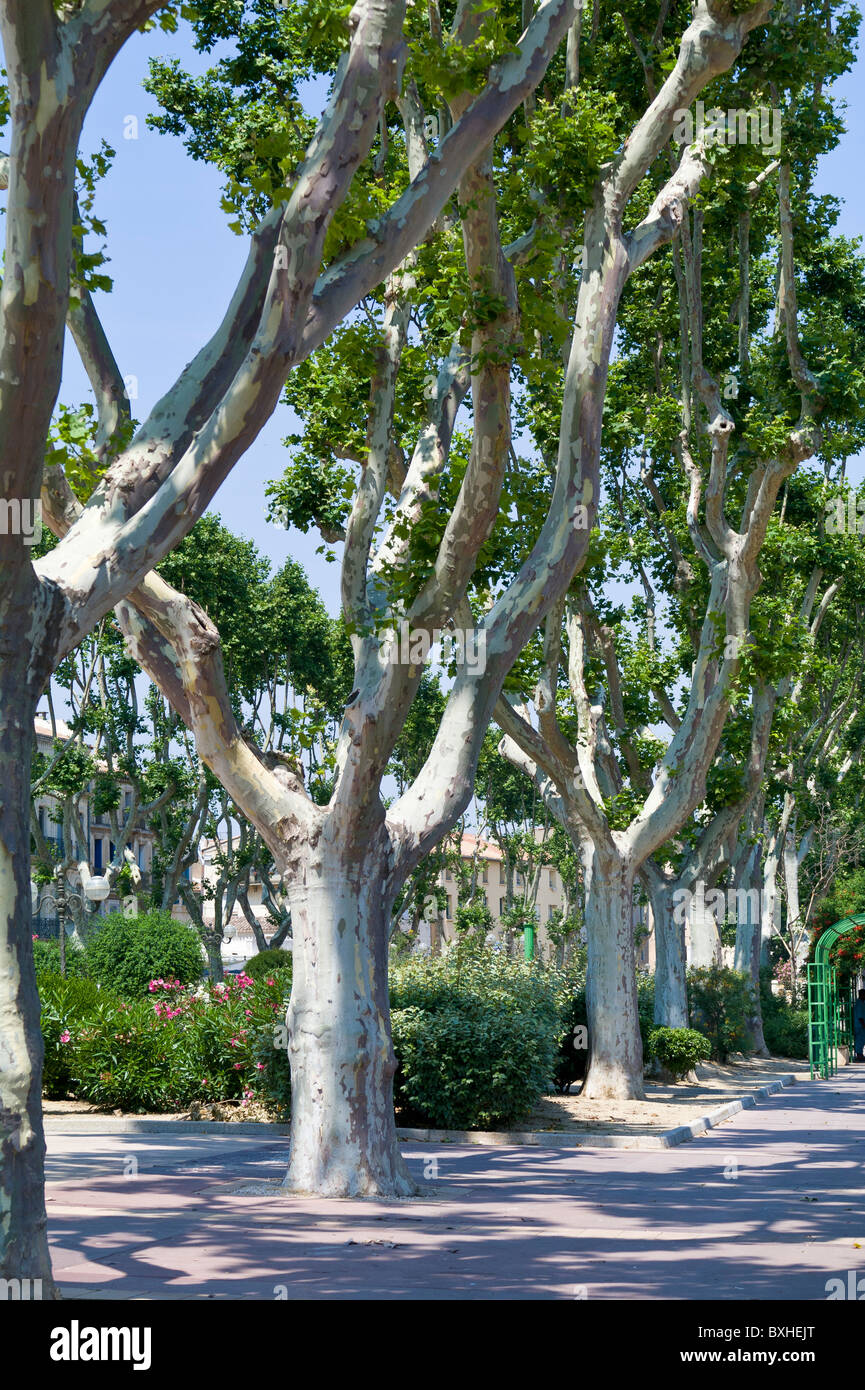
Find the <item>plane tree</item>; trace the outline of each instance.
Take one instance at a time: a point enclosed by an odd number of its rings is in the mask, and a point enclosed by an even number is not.
[[[370,288],[357,313],[292,377],[287,394],[304,425],[293,468],[275,500],[289,521],[314,524],[342,544],[341,597],[356,668],[337,747],[335,784],[327,806],[317,805],[291,767],[267,767],[237,724],[225,686],[215,625],[161,579],[144,578],[117,609],[133,653],[195,733],[199,754],[259,831],[282,869],[292,914],[294,976],[288,1023],[293,1086],[289,1187],[328,1195],[407,1194],[414,1189],[396,1145],[392,1098],[394,1060],[388,1025],[386,958],[394,901],[414,867],[454,828],[468,803],[486,728],[513,660],[584,561],[598,504],[601,421],[619,300],[626,284],[672,236],[711,164],[703,144],[686,148],[671,169],[665,157],[677,118],[718,74],[734,65],[750,33],[767,19],[772,5],[701,4],[662,10],[667,73],[653,98],[643,92],[642,68],[610,11],[583,35],[580,7],[568,43],[557,48],[543,96],[525,104],[523,86],[499,141],[489,131],[462,172],[454,206],[443,196],[434,227]],[[408,13],[413,58],[397,102],[384,113],[365,186],[370,201],[389,197],[390,178],[422,177],[428,139],[444,154],[500,67],[488,63],[519,34],[522,14],[459,5],[440,27],[438,11]],[[458,661],[429,757],[405,792],[385,807],[381,783],[423,675],[422,649],[403,646],[402,626],[419,639],[450,629],[484,659]],[[606,66],[613,61],[629,76],[611,97]],[[521,459],[516,432],[525,425],[538,449]],[[242,190],[228,189],[242,221],[248,204]],[[549,26],[542,6],[526,32]],[[519,509],[531,482],[534,508]],[[471,428],[457,428],[462,406]],[[556,295],[541,291],[554,277]]]
[[[143,26],[203,17],[218,29],[239,13],[238,7],[145,0],[8,0],[0,12],[9,126],[0,182],[7,190],[4,279],[0,296],[0,452],[8,523],[0,536],[0,933],[0,1017],[4,1021],[0,1084],[0,1272],[7,1277],[39,1277],[51,1291],[42,1185],[44,1143],[40,1110],[41,1039],[30,930],[29,785],[34,714],[51,672],[124,596],[138,586],[189,530],[274,411],[289,373],[319,347],[359,301],[390,277],[432,226],[484,147],[538,82],[575,16],[573,0],[545,0],[521,37],[484,51],[494,64],[434,152],[422,154],[408,175],[372,206],[364,179],[354,182],[371,152],[386,104],[400,95],[408,52],[403,4],[359,0],[348,15],[335,7],[312,62],[333,81],[328,105],[310,136],[304,129],[270,206],[250,234],[247,261],[220,325],[130,437],[126,392],[95,307],[87,253],[82,255],[78,175],[81,128],[95,93],[123,44]],[[60,465],[50,459],[49,438],[60,385],[66,325],[89,376],[98,408],[100,480],[84,505],[78,504]],[[287,28],[290,47],[305,54],[319,6],[300,4],[272,17]],[[30,515],[40,495],[58,546],[34,562],[22,518]],[[268,836],[295,794],[280,783],[279,805],[266,808]],[[297,89],[283,86],[282,101],[293,104]],[[749,21],[731,20],[736,38]]]
[[[732,832],[761,777],[772,708],[759,663],[771,665],[771,641],[755,656],[749,609],[760,584],[759,557],[780,488],[813,455],[834,456],[834,434],[860,418],[859,399],[838,367],[839,353],[857,380],[856,353],[810,292],[799,306],[797,237],[804,257],[830,264],[835,210],[809,193],[816,160],[838,137],[827,90],[840,58],[837,29],[814,8],[798,6],[795,18],[814,27],[809,51],[779,42],[781,30],[770,28],[754,66],[718,81],[718,107],[756,106],[763,91],[784,102],[786,143],[776,160],[756,145],[736,145],[717,160],[705,196],[684,218],[672,250],[632,287],[620,314],[621,357],[613,369],[605,443],[611,463],[610,496],[627,492],[627,511],[612,524],[613,543],[601,532],[596,561],[547,615],[538,676],[496,707],[506,753],[536,779],[584,858],[591,1057],[583,1095],[640,1098],[643,1093],[632,919],[635,874],[641,869],[658,892],[701,868],[700,862],[649,863],[678,835],[705,801],[707,782],[728,716],[757,676],[748,737],[740,754],[747,768],[703,842],[703,852]],[[669,903],[659,903],[662,1009],[668,1018],[685,1021],[684,934],[672,931]],[[603,588],[617,561],[615,534],[632,533],[642,517],[650,541],[628,547],[632,580],[642,592],[627,605],[616,605]],[[647,82],[655,86],[654,67],[647,61]],[[738,273],[728,274],[732,250]]]

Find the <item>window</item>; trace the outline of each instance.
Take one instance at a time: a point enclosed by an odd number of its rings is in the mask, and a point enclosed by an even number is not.
[[[503,918],[506,908],[506,899],[501,897],[499,905],[499,916]]]
[[[516,884],[521,887],[524,886],[524,874],[520,871],[516,871],[515,878]]]
[[[445,881],[450,882],[452,881],[452,873],[450,869],[446,867],[444,878],[445,876]]]
[[[554,869],[550,868],[549,874],[550,880],[550,890],[555,891],[557,887],[556,874]]]
[[[101,837],[94,837],[94,868],[99,872],[103,869],[103,838]]]
[[[551,902],[548,906],[547,916],[547,920],[550,921],[553,917],[556,910],[555,906]]]
[[[482,866],[479,873],[479,881],[485,884],[488,882],[488,870],[486,866]]]

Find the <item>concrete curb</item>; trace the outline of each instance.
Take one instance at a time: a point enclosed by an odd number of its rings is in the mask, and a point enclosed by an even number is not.
[[[113,1116],[83,1115],[77,1118],[57,1117],[46,1117],[44,1123],[46,1135],[101,1134],[107,1136],[126,1133],[157,1134],[206,1135],[216,1134],[289,1136],[291,1125],[265,1122],[195,1121],[176,1119],[120,1118]]]
[[[747,1108],[751,1108],[784,1088],[796,1083],[796,1074],[787,1074],[747,1095],[725,1103],[688,1124],[654,1134],[630,1135],[588,1135],[584,1138],[569,1132],[547,1131],[468,1131],[398,1128],[397,1137],[402,1141],[483,1146],[526,1146],[556,1148],[603,1148],[653,1150],[668,1149],[689,1141]],[[47,1117],[45,1122],[46,1135],[102,1134],[107,1135],[128,1133],[153,1134],[260,1136],[286,1136],[291,1132],[288,1124],[257,1122],[158,1120],[87,1115],[75,1118]]]

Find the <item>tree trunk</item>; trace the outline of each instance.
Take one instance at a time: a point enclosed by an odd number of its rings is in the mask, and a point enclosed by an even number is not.
[[[674,892],[682,886],[674,881],[661,884],[651,883],[649,887],[655,934],[655,966],[654,1023],[658,1026],[673,1028],[685,1028],[689,1026],[686,976],[687,968],[684,913],[680,922],[676,920]]]
[[[581,1096],[592,1099],[644,1099],[642,1045],[639,1027],[633,921],[633,870],[608,855],[601,861],[596,851],[586,855],[587,1005],[590,1058]]]
[[[753,988],[755,1005],[749,1024],[755,1053],[759,1056],[770,1056],[764,1037],[760,999],[760,971],[762,944],[760,896],[753,886],[755,881],[759,879],[759,841],[755,843],[745,860],[741,875],[736,885],[738,909],[734,969],[748,973]]]
[[[777,917],[780,907],[778,878],[782,852],[782,833],[777,827],[767,838],[765,856],[763,862],[763,878],[761,904],[761,939],[759,959],[762,966],[770,965],[769,945],[775,930]]]
[[[694,968],[710,967],[721,962],[721,945],[717,922],[713,913],[705,902],[705,887],[703,892],[696,891],[691,899],[687,917],[689,950],[688,955],[689,964]]]
[[[224,983],[224,970],[221,949],[221,938],[215,937],[212,932],[205,935],[205,948],[207,953],[209,978],[211,983]]]
[[[799,872],[803,854],[801,848],[796,845],[796,828],[794,819],[785,838],[783,857],[786,897],[787,931],[791,968],[791,1003],[794,1008],[797,1004],[799,968],[807,958],[807,941],[801,920],[801,909],[799,887]]]
[[[392,896],[384,884],[383,860],[371,848],[349,868],[349,855],[306,866],[305,882],[292,890],[293,978],[288,1020],[292,1096],[291,1147],[286,1186],[294,1191],[332,1197],[372,1196],[401,1197],[417,1192],[399,1151],[394,1116],[393,1089],[395,1061],[390,1032],[387,952]]]
[[[0,663],[0,925],[0,1229],[0,1277],[7,1279],[42,1279],[43,1297],[58,1297],[52,1276],[47,1238],[44,1193],[44,1135],[41,1106],[43,1046],[40,1024],[40,1008],[33,962],[29,838],[30,804],[30,776],[36,696],[27,693],[30,644],[21,642],[19,652],[3,651]]]

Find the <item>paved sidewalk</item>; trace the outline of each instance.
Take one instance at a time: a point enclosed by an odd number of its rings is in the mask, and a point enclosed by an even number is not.
[[[415,1299],[564,1298],[824,1300],[827,1279],[865,1272],[865,1068],[849,1067],[834,1078],[786,1089],[681,1148],[651,1152],[595,1149],[483,1148],[455,1145],[406,1143],[403,1151],[431,1198],[409,1203],[316,1200],[235,1193],[237,1184],[279,1179],[285,1168],[287,1140],[281,1137],[57,1134],[48,1137],[48,1211],[56,1274],[66,1297],[186,1299]]]

